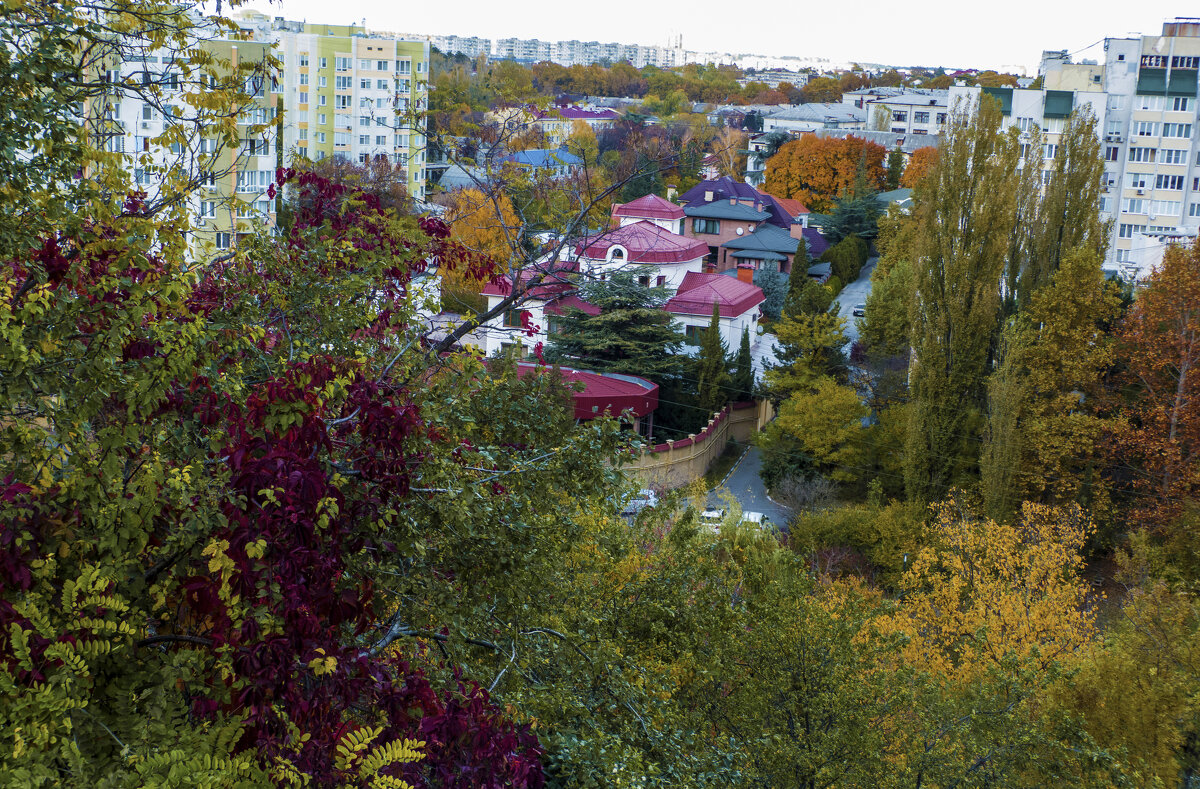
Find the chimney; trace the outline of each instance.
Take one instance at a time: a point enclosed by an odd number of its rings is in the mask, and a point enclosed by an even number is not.
[[[743,263],[738,265],[737,270],[737,277],[739,281],[752,284],[753,282],[754,270],[750,264]]]
[[[804,226],[802,219],[795,219],[790,226],[790,236],[795,239],[802,239]]]
[[[729,201],[731,205],[736,205],[738,204],[738,200],[736,196],[729,197]]]

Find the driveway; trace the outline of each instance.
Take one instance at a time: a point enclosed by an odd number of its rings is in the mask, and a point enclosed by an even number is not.
[[[857,341],[859,333],[855,318],[852,313],[855,304],[865,304],[871,289],[870,277],[879,258],[873,257],[868,259],[856,280],[846,285],[836,298],[839,303],[838,315],[846,320],[845,333],[849,341],[847,348]]]
[[[761,456],[757,447],[750,446],[722,484],[709,494],[707,503],[711,506],[722,507],[726,506],[720,495],[726,491],[733,495],[742,507],[743,512],[751,511],[760,512],[769,517],[776,526],[786,533],[791,514],[790,509],[777,504],[769,499],[759,474],[761,466]]]

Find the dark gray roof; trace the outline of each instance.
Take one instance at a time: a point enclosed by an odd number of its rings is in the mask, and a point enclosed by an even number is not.
[[[740,259],[775,260],[783,261],[787,259],[787,256],[773,251],[762,249],[744,249],[732,253],[732,257]]]
[[[708,203],[688,206],[684,208],[685,215],[692,217],[742,220],[751,221],[762,221],[768,218],[769,214],[747,205],[725,201],[715,201]]]
[[[795,254],[798,247],[798,239],[791,237],[790,233],[774,225],[764,224],[750,234],[727,242],[721,246],[728,249],[741,250],[768,251],[784,254]]]
[[[877,193],[876,200],[884,204],[897,203],[903,204],[911,200],[912,196],[912,188],[901,188],[892,191]]]

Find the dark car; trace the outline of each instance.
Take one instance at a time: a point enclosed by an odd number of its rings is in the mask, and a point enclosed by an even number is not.
[[[865,317],[866,304],[855,304],[852,309],[852,315],[855,317]]]

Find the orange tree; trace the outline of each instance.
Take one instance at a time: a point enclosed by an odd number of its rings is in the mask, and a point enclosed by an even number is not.
[[[904,188],[914,188],[920,181],[933,167],[937,163],[938,149],[933,146],[926,146],[913,152],[900,179],[900,186]]]
[[[779,197],[797,199],[817,212],[831,211],[837,198],[854,188],[860,164],[864,167],[867,187],[878,190],[883,186],[886,174],[883,164],[887,151],[882,146],[853,136],[839,139],[808,134],[784,144],[766,163],[766,191]]]

